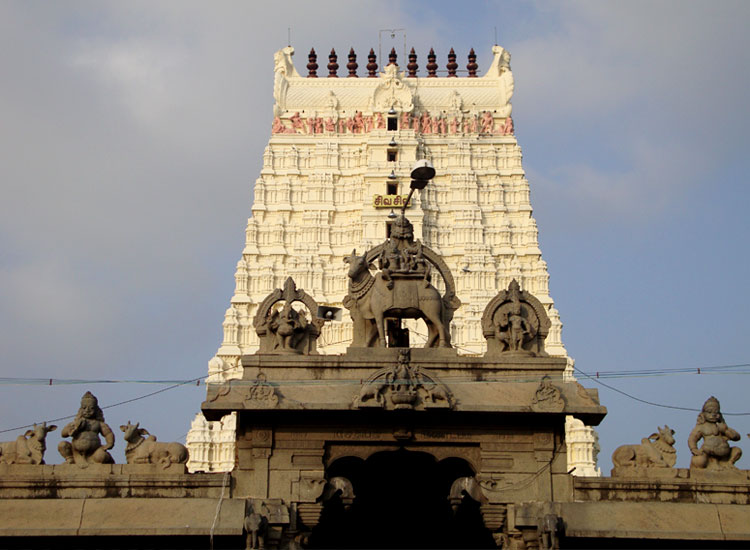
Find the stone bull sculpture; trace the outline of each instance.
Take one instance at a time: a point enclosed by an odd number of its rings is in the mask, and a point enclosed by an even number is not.
[[[350,256],[344,260],[349,264],[349,293],[344,302],[344,306],[350,310],[354,325],[355,338],[361,338],[365,347],[373,347],[378,344],[383,347],[387,347],[385,321],[386,317],[409,318],[422,318],[426,323],[429,333],[425,347],[451,347],[448,330],[444,321],[444,304],[438,290],[424,278],[401,278],[395,273],[390,274],[387,281],[380,272],[374,277],[370,272],[370,266],[365,255],[358,256],[355,249]]]
[[[662,428],[658,427],[658,433],[653,433],[649,437],[641,439],[641,444],[624,445],[617,448],[612,455],[612,461],[615,467],[650,467],[673,468],[676,462],[676,452],[673,446],[675,442],[674,431],[666,425]]]
[[[144,428],[139,428],[139,423],[133,425],[128,421],[128,425],[119,426],[124,433],[124,438],[127,442],[125,453],[128,464],[161,464],[165,469],[173,463],[184,464],[188,462],[188,450],[184,445],[174,442],[160,442]]]
[[[26,431],[24,435],[19,436],[15,441],[4,442],[0,442],[0,463],[13,464],[44,464],[43,456],[46,449],[46,433],[56,430],[57,426],[53,425],[47,426],[46,422],[40,424],[34,424],[32,429]]]

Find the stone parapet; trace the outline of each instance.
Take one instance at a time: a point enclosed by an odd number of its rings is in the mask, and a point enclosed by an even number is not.
[[[656,502],[730,504],[750,504],[750,470],[729,470],[721,472],[699,471],[680,468],[651,468],[632,473],[628,478],[619,477],[575,478],[573,486],[574,500],[584,502],[624,501],[633,502]]]
[[[174,464],[165,469],[158,465],[92,464],[85,468],[70,464],[50,465],[30,465],[0,464],[0,499],[67,499],[140,498],[219,498],[223,491],[228,495],[228,478],[221,474],[188,474],[185,465]]]

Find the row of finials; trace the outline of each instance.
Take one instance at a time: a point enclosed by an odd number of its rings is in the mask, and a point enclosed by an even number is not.
[[[318,78],[317,71],[319,67],[317,60],[317,54],[312,47],[307,60],[308,78]],[[376,61],[377,57],[372,47],[367,57],[368,61],[366,67],[369,79],[377,77],[378,65]],[[437,77],[437,71],[439,67],[436,61],[436,55],[432,47],[427,57],[428,62],[426,66],[427,72],[427,77]],[[335,49],[332,49],[328,57],[329,61],[327,68],[329,72],[328,78],[337,78],[339,66]],[[351,47],[346,66],[349,78],[357,78],[357,55]],[[408,56],[407,77],[416,77],[418,68],[417,55],[413,47]],[[448,77],[457,77],[458,64],[456,60],[456,55],[452,47],[448,55],[448,62],[446,66]],[[477,57],[472,47],[468,55],[468,63],[466,67],[469,77],[477,77],[478,66],[476,62]],[[397,65],[397,53],[393,47],[388,57],[388,65]]]

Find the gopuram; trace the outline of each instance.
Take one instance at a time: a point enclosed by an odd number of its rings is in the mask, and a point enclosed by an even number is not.
[[[485,300],[478,316],[483,352],[459,355],[456,344],[456,320],[466,303],[450,263],[437,247],[417,237],[412,201],[429,195],[441,174],[424,155],[411,164],[398,205],[381,220],[383,237],[365,244],[350,241],[334,266],[346,283],[322,297],[302,285],[292,269],[259,299],[251,322],[256,346],[220,372],[212,372],[201,409],[206,427],[218,422],[233,454],[220,457],[230,464],[226,472],[188,472],[191,449],[174,442],[163,442],[129,419],[116,430],[107,423],[95,396],[87,391],[73,420],[62,428],[58,464],[45,464],[46,436],[58,427],[44,422],[0,446],[0,546],[7,548],[77,547],[82,548],[497,548],[517,550],[551,550],[563,548],[746,548],[750,543],[750,471],[738,469],[741,433],[726,424],[718,398],[708,397],[690,434],[677,434],[665,424],[639,442],[616,448],[610,477],[571,475],[569,435],[570,418],[584,426],[597,426],[606,414],[596,390],[583,387],[570,374],[568,357],[551,353],[548,343],[556,328],[547,303],[515,276]],[[394,60],[390,67],[392,93],[376,104],[383,119],[404,106],[398,95],[409,75],[399,72]],[[323,353],[329,327],[345,316],[351,321],[351,339],[340,353]],[[120,430],[127,443],[123,457],[110,453]],[[415,323],[424,323],[424,338],[413,339]],[[280,119],[273,124],[276,132],[293,128]],[[689,467],[676,467],[680,457]]]
[[[354,248],[367,251],[386,239],[399,210],[405,205],[414,235],[438,255],[451,274],[462,305],[454,309],[449,325],[452,343],[460,354],[481,356],[487,348],[481,316],[487,303],[514,280],[542,303],[551,322],[544,347],[547,354],[568,360],[566,375],[572,378],[573,364],[562,342],[562,322],[549,292],[549,275],[540,251],[520,149],[515,136],[511,100],[515,87],[509,51],[494,45],[491,63],[480,77],[474,51],[469,52],[465,71],[452,51],[440,67],[432,50],[420,71],[418,55],[412,50],[402,70],[395,50],[379,66],[374,51],[364,60],[350,50],[345,62],[332,50],[324,63],[312,49],[306,58],[306,74],[299,74],[292,60],[294,49],[288,46],[274,54],[274,117],[260,175],[255,183],[252,216],[248,219],[244,247],[235,272],[235,290],[223,321],[223,341],[208,366],[209,380],[216,383],[242,377],[241,357],[255,352],[264,345],[253,323],[264,299],[290,276],[323,306],[337,308],[340,313],[322,327],[316,348],[323,354],[343,354],[357,337],[356,322],[342,302],[349,284],[346,272],[340,269],[340,259]],[[198,414],[188,437],[190,472],[227,472],[234,467],[236,414],[210,422]],[[581,476],[598,475],[596,432],[571,415],[567,419],[568,469]],[[415,161],[428,159],[437,171],[430,185],[405,202]],[[430,336],[424,322],[407,320],[402,323],[412,345],[422,345]]]

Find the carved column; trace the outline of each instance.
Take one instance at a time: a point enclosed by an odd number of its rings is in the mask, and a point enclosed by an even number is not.
[[[537,465],[537,471],[540,471],[537,480],[537,492],[535,500],[546,501],[552,500],[552,478],[551,474],[552,462],[554,454],[554,434],[550,432],[538,432],[534,434],[534,454]]]
[[[252,430],[252,442],[253,472],[251,488],[253,498],[268,498],[269,466],[269,460],[272,453],[273,437],[273,429],[265,427],[254,427]]]

